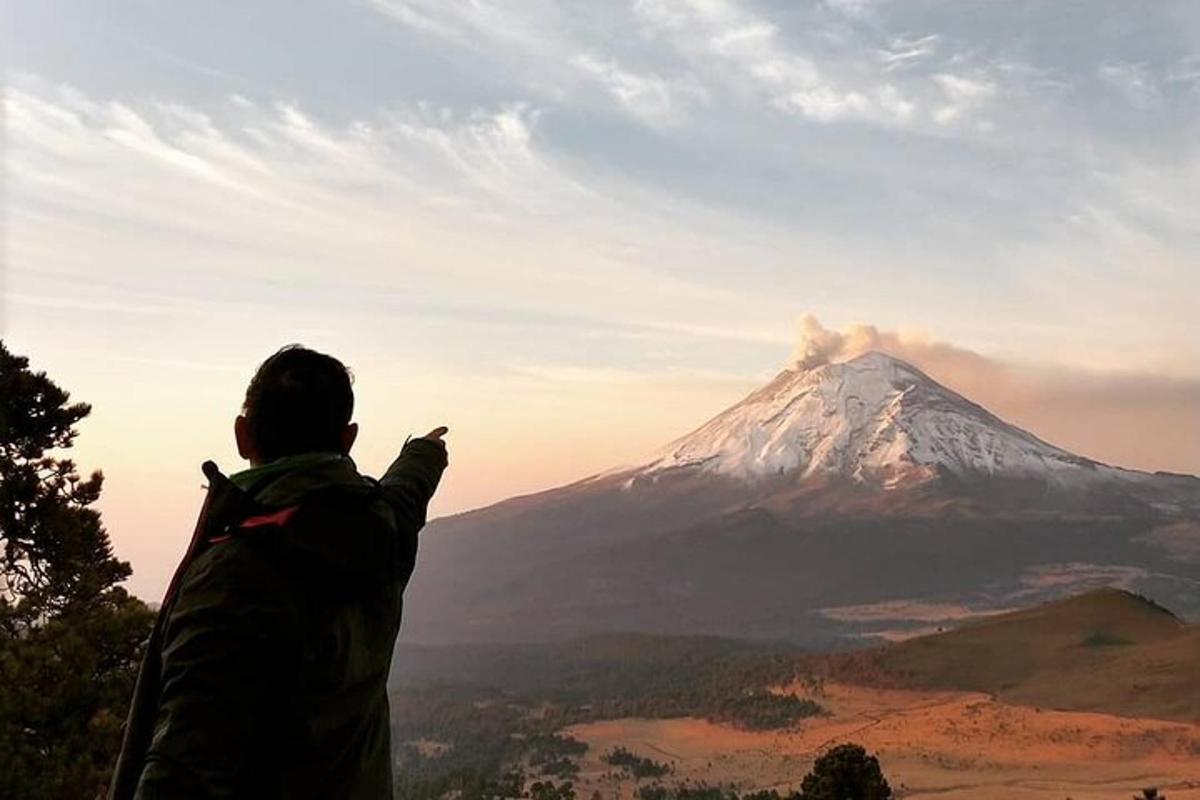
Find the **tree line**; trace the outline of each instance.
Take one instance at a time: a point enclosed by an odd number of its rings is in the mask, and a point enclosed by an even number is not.
[[[128,563],[117,558],[98,512],[93,507],[101,492],[104,477],[98,470],[84,477],[71,459],[61,456],[75,441],[78,425],[92,410],[86,403],[71,403],[70,394],[0,342],[0,686],[0,790],[0,797],[42,800],[96,797],[105,791],[120,742],[121,729],[143,647],[152,625],[153,611],[119,585],[132,573]]]

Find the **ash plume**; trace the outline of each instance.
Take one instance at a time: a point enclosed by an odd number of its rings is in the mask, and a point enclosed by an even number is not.
[[[880,351],[911,363],[939,382],[971,398],[1006,419],[1065,449],[1111,464],[1144,469],[1200,474],[1200,378],[1133,371],[1097,371],[1078,366],[1004,360],[929,338],[880,329],[870,324],[857,324],[842,331],[831,330],[810,314],[800,318],[798,336],[791,358],[793,368],[806,369],[846,361],[870,351]]]
[[[803,316],[799,324],[799,333],[793,353],[792,360],[797,368],[809,369],[826,364],[844,361],[872,350],[882,350],[903,357],[885,344],[885,337],[898,338],[894,334],[882,335],[874,325],[854,325],[844,333],[826,328],[812,314]]]

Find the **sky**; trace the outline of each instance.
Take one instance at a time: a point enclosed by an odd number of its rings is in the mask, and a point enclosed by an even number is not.
[[[724,408],[789,364],[798,335],[888,350],[1048,441],[1121,466],[1200,473],[1200,69],[1200,5],[1190,2],[886,2],[882,0],[614,0],[604,3],[462,0],[0,2],[4,111],[0,330],[6,342],[94,408],[72,453],[83,469],[103,468],[107,487],[100,505],[118,553],[134,564],[133,591],[155,598],[184,547],[200,500],[204,458],[237,470],[231,425],[253,368],[280,345],[296,341],[337,354],[354,369],[362,434],[354,454],[364,472],[381,472],[406,436],[448,424],[452,464],[432,513],[448,514],[639,460]]]

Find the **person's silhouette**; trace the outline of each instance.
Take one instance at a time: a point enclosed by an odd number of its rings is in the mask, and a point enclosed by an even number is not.
[[[238,450],[252,467],[227,478],[207,461],[208,491],[190,546],[167,591],[140,672],[109,797],[113,800],[181,800],[185,798],[363,798],[391,800],[392,786],[387,680],[401,617],[403,592],[414,566],[418,532],[447,461],[443,426],[408,442],[380,481],[361,476],[349,455],[356,436],[350,373],[337,358],[289,345],[265,360],[251,381],[235,429]]]

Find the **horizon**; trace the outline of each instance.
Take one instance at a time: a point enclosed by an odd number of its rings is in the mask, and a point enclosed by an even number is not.
[[[1200,474],[1200,271],[1195,268],[1200,221],[1190,196],[1200,172],[1200,8],[1190,3],[954,6],[842,0],[804,3],[641,0],[601,10],[587,4],[454,5],[418,0],[213,7],[202,4],[12,4],[4,8],[3,256],[0,336],[93,410],[71,454],[82,470],[106,473],[100,508],[118,554],[133,563],[132,591],[156,600],[181,554],[201,499],[199,463],[213,457],[227,474],[239,469],[231,427],[253,368],[279,346],[296,341],[340,357],[354,370],[362,438],[353,455],[365,472],[379,474],[407,436],[446,423],[452,464],[432,513],[438,517],[586,477],[642,457],[704,423],[806,352],[834,359],[867,346],[903,359],[1001,418],[1073,453],[1121,467]]]

